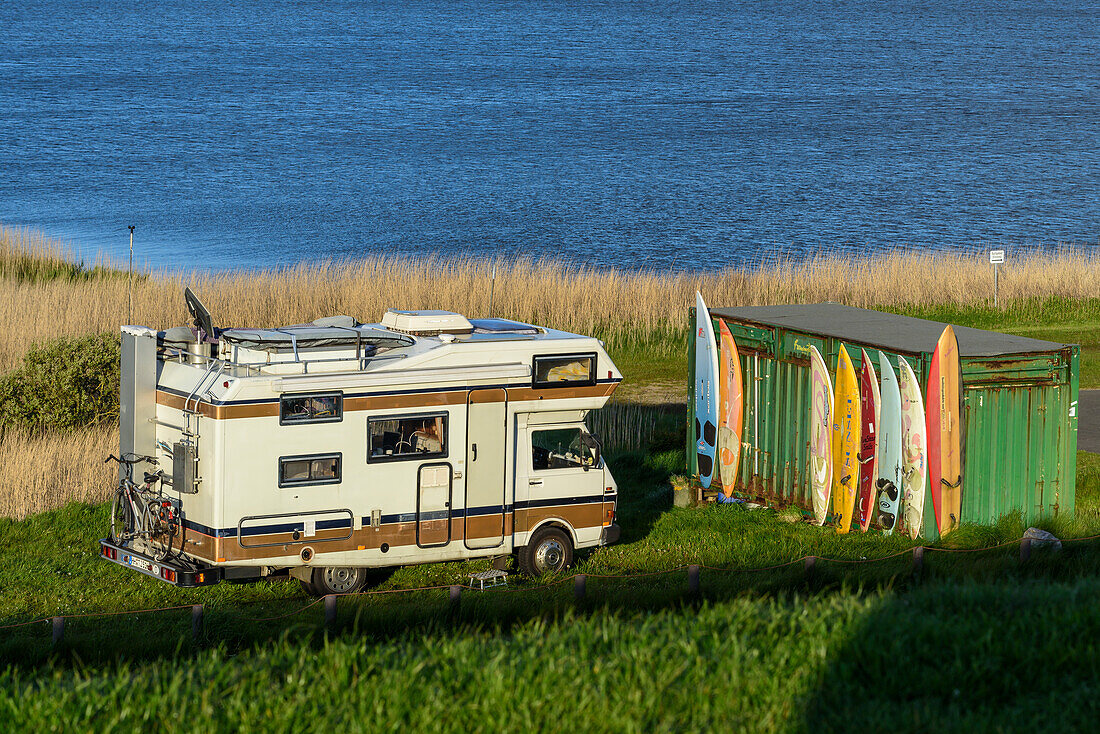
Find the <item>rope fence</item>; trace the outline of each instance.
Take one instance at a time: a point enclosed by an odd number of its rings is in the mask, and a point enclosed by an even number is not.
[[[539,585],[514,588],[499,587],[483,589],[478,593],[494,593],[541,592],[572,582],[574,587],[574,598],[579,604],[587,598],[587,578],[618,580],[648,578],[687,571],[688,592],[696,596],[701,591],[700,570],[740,574],[776,570],[802,564],[807,578],[812,578],[818,562],[851,566],[874,564],[911,554],[914,579],[920,580],[926,552],[949,553],[978,553],[1019,545],[1019,562],[1024,565],[1030,558],[1033,540],[1029,538],[1022,539],[979,548],[957,549],[921,545],[876,558],[846,559],[807,555],[786,562],[760,567],[724,567],[701,564],[685,564],[657,571],[619,574],[576,574]],[[338,597],[364,597],[448,590],[450,608],[453,614],[459,610],[464,587],[460,585],[434,585],[429,586],[332,594],[316,599],[289,613],[265,617],[242,617],[241,621],[256,623],[274,621],[296,616],[323,602],[325,627],[335,627]],[[47,617],[0,626],[0,630],[21,628],[49,622],[52,629],[52,644],[55,648],[63,642],[66,619],[132,615],[191,609],[192,637],[197,640],[201,636],[204,624],[205,604],[196,604],[117,611],[78,613]],[[1098,534],[1076,538],[1058,539],[1063,544],[1100,539]],[[1039,541],[1045,544],[1055,541]]]

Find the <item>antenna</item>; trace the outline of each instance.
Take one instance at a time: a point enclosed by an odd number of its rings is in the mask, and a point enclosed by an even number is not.
[[[129,251],[128,286],[128,324],[133,324],[133,300],[132,296],[133,292],[133,237],[135,225],[127,225],[130,233]]]
[[[491,279],[491,286],[489,303],[489,307],[487,316],[492,317],[492,308],[493,298],[495,287],[495,283],[496,271],[497,267],[494,261]]]

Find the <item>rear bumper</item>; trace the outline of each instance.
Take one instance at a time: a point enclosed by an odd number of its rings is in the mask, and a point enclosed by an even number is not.
[[[147,555],[129,549],[105,539],[100,539],[100,557],[106,560],[129,569],[180,587],[196,587],[216,584],[223,580],[223,568],[209,568],[193,569],[169,562],[160,562]]]
[[[618,541],[621,534],[621,527],[614,523],[602,529],[600,545],[609,545]]]

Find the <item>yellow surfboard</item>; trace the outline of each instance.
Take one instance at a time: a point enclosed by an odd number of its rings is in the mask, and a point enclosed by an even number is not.
[[[860,388],[855,370],[846,349],[841,344],[836,374],[832,433],[833,467],[833,488],[832,495],[833,509],[838,533],[848,533],[851,526],[858,489],[858,455],[861,437]]]

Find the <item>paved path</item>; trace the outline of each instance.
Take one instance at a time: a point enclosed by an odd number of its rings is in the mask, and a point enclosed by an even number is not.
[[[1079,391],[1078,412],[1078,450],[1100,453],[1100,389]]]

